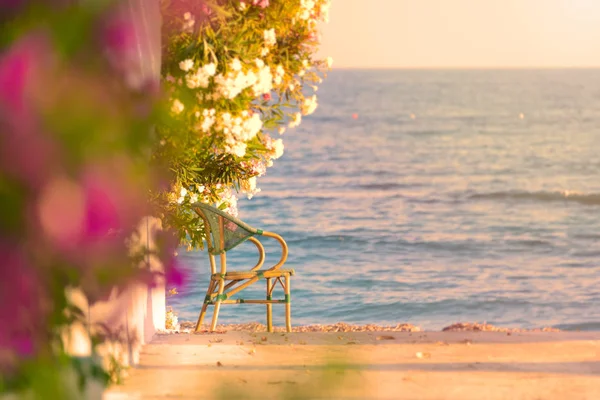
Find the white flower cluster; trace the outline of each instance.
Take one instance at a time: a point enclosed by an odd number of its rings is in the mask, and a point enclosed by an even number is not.
[[[229,113],[222,113],[217,119],[215,130],[223,132],[225,140],[225,150],[227,153],[242,157],[246,154],[247,142],[254,138],[262,128],[263,124],[258,113],[251,114],[245,111],[238,116],[234,117]]]
[[[299,112],[298,112],[293,115],[293,119],[292,120],[289,124],[289,128],[294,128],[299,126],[302,120],[302,114]]]
[[[188,201],[191,205],[199,201],[207,201],[205,190],[205,186],[198,186],[195,190],[191,189],[187,189],[181,186],[172,187],[172,191],[168,195],[168,199],[171,204],[182,204]]]
[[[217,202],[216,206],[219,207],[223,204],[227,204],[227,207],[223,211],[234,217],[238,217],[238,207],[237,209],[238,199],[237,197],[230,188],[224,188],[219,194],[220,198]],[[221,189],[221,185],[217,185],[217,189]]]
[[[311,15],[316,4],[315,0],[300,0],[300,4],[301,6],[299,15],[299,19],[306,20],[310,19]]]
[[[186,12],[184,15],[184,21],[182,29],[184,32],[188,33],[192,32],[195,25],[195,20],[193,16],[192,16],[190,12]]]
[[[268,30],[264,30],[263,35],[266,48],[267,47],[271,47],[276,45],[277,43],[276,35],[275,30],[276,29],[272,28]]]
[[[304,101],[301,106],[302,114],[305,115],[309,115],[313,113],[316,109],[318,105],[317,98],[316,94],[312,96],[304,99]]]
[[[174,99],[171,107],[171,111],[175,114],[180,114],[184,109],[185,108],[183,103],[179,100],[178,99]]]
[[[207,88],[210,83],[210,78],[215,75],[216,71],[216,65],[213,63],[209,63],[199,68],[193,73],[186,75],[186,82],[187,86],[191,89],[202,88]],[[193,60],[187,60],[180,63],[180,68],[185,71],[189,71],[193,65],[193,61],[191,65],[187,62]]]
[[[241,92],[248,88],[252,88],[254,95],[257,96],[270,92],[273,87],[273,76],[269,66],[259,59],[255,60],[256,69],[249,69],[244,72],[241,63],[239,59],[234,59],[230,66],[232,70],[225,75],[220,74],[214,77],[216,85],[216,94],[227,99],[233,99],[238,96]]]
[[[331,68],[333,64],[333,58],[331,57],[327,57],[325,61],[326,63],[327,68],[331,69]]]
[[[216,121],[216,109],[204,109],[201,114],[199,111],[196,112],[196,116],[198,119],[202,115],[201,122],[195,127],[199,130],[205,133],[208,133]]]
[[[283,155],[284,151],[284,147],[282,139],[273,140],[270,136],[266,135],[264,137],[264,144],[266,148],[270,151],[270,155],[267,159],[267,167],[271,167],[273,163],[272,160],[278,159]]]
[[[281,135],[288,129],[300,126],[303,116],[312,115],[318,107],[317,95],[303,95],[307,86],[316,92],[321,81],[316,73],[332,66],[333,60],[329,57],[318,61],[312,58],[313,52],[319,42],[318,21],[328,22],[331,0],[294,0],[297,12],[291,22],[307,34],[307,38],[299,53],[288,55],[290,70],[282,64],[268,63],[272,59],[281,59],[279,46],[283,44],[283,30],[256,28],[254,44],[260,46],[260,57],[253,60],[243,53],[237,58],[212,63],[203,65],[202,58],[193,57],[181,61],[178,66],[181,71],[165,77],[174,90],[193,91],[199,103],[193,104],[186,99],[186,104],[176,98],[172,98],[171,113],[176,114],[195,115],[195,129],[199,134],[216,135],[218,139],[218,147],[213,149],[219,153],[231,154],[241,158],[247,155],[249,143],[259,139],[265,147],[249,160],[239,161],[245,175],[240,182],[240,192],[251,198],[261,190],[257,187],[257,178],[265,174],[267,168],[273,165],[273,160],[280,158],[284,151],[283,140],[271,138],[263,129],[262,113],[250,111],[255,107],[267,107],[274,103],[287,108],[279,96],[272,100],[271,94],[273,90],[282,92],[289,91],[297,108],[289,111],[287,125],[277,118],[279,114],[265,111],[266,118],[275,117],[275,122],[281,124],[277,130]],[[198,201],[210,202],[218,195],[217,206],[228,205],[225,211],[237,217],[237,199],[234,189],[226,185],[218,184],[210,187],[173,188],[168,199],[174,204],[186,204]],[[183,32],[194,32],[196,25],[192,13],[184,13]],[[250,9],[248,0],[243,0],[233,6],[244,12]],[[266,57],[271,53],[277,53],[277,57]]]
[[[331,4],[331,0],[324,0],[320,7],[320,17],[323,22],[328,23],[329,21],[329,11]]]
[[[174,187],[168,195],[168,197],[171,204],[182,204],[186,203],[193,204],[199,201],[205,203],[211,202],[208,193],[208,192],[204,186],[200,186],[195,189],[190,188],[185,188],[180,186]],[[216,205],[218,207],[225,203],[227,204],[227,208],[223,210],[236,218],[238,214],[237,205],[238,198],[231,189],[219,184],[215,186],[216,193],[219,198]],[[254,194],[260,192],[260,189],[256,189],[256,179],[254,183],[250,182],[246,184],[247,189]]]
[[[283,81],[283,79],[285,75],[285,70],[281,64],[278,64],[275,71],[275,76],[273,79],[273,84],[277,86],[281,85]]]
[[[261,191],[261,189],[256,187],[257,181],[257,177],[255,176],[241,182],[241,191],[246,194],[248,199],[251,199],[253,196]]]

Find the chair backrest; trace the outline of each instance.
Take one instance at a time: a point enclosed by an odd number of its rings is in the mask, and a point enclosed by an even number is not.
[[[221,254],[230,250],[255,235],[261,235],[262,231],[252,227],[240,220],[213,206],[203,203],[195,203],[192,207],[205,222],[205,230],[209,253],[215,255]]]

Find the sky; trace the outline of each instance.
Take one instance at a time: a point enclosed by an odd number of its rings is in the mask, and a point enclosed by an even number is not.
[[[544,67],[600,67],[600,0],[332,0],[329,23],[322,27],[321,57],[331,56],[334,60],[334,68],[521,68]]]

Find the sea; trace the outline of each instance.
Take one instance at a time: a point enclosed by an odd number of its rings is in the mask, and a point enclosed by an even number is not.
[[[283,134],[285,153],[258,183],[262,191],[250,200],[240,199],[240,218],[255,227],[280,233],[286,240],[291,251],[286,266],[297,271],[292,280],[292,323],[296,325],[337,323],[394,325],[407,322],[433,331],[459,321],[484,322],[503,327],[531,328],[549,326],[567,330],[600,330],[600,69],[549,70],[333,70],[318,90],[319,108],[298,127]],[[181,251],[180,256],[191,280],[167,301],[181,320],[196,321],[208,285],[209,269],[207,253]],[[265,322],[265,305],[222,305],[219,323]],[[254,246],[248,242],[229,253],[229,270],[243,270],[253,267],[257,258]],[[265,298],[265,285],[263,280],[245,292],[243,298]],[[279,259],[278,245],[265,238],[268,266]],[[284,306],[274,305],[274,324],[283,325]]]

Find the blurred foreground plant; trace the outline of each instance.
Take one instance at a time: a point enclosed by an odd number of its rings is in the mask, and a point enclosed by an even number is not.
[[[176,241],[165,231],[159,239],[159,248],[152,254],[136,243],[136,229],[143,217],[153,213],[147,200],[149,191],[159,191],[162,175],[148,163],[152,142],[151,127],[159,114],[157,85],[141,76],[135,57],[140,38],[136,37],[131,20],[110,1],[47,1],[3,0],[0,4],[0,259],[0,391],[27,393],[35,398],[60,399],[81,398],[88,377],[107,381],[107,372],[98,366],[85,363],[66,354],[64,334],[76,322],[85,323],[84,311],[70,302],[65,289],[80,288],[91,304],[106,299],[112,291],[139,281],[153,286],[158,277],[147,269],[144,261],[148,256],[159,257],[169,268],[167,276],[178,276],[171,260]],[[111,335],[105,332],[91,337],[94,346]]]

